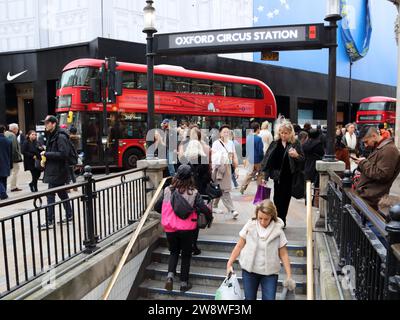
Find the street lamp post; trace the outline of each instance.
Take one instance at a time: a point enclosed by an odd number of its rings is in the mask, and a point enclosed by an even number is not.
[[[397,59],[398,63],[397,68],[397,79],[396,108],[395,131],[395,141],[396,145],[400,150],[400,0],[388,0],[391,2],[396,6],[398,13],[396,20],[395,27],[395,34],[398,48]]]
[[[147,97],[148,101],[147,130],[149,132],[155,128],[154,115],[155,104],[154,101],[154,58],[155,54],[153,51],[153,42],[154,38],[153,36],[157,31],[155,27],[155,9],[152,5],[154,0],[146,0],[147,5],[144,9],[144,27],[143,31],[147,36],[146,38],[147,42],[146,49],[147,71]],[[151,148],[150,147],[153,141],[146,141],[147,151],[147,159],[155,158],[153,152],[150,152]],[[151,135],[147,135],[148,137]]]
[[[337,81],[336,77],[337,73],[337,57],[336,53],[337,49],[337,21],[341,19],[340,11],[339,0],[328,0],[328,5],[327,14],[324,20],[329,22],[329,26],[327,27],[330,31],[329,56],[328,86],[327,134],[327,151],[323,161],[333,162],[336,160],[334,147],[335,143],[336,128],[337,106],[337,100],[336,93]]]

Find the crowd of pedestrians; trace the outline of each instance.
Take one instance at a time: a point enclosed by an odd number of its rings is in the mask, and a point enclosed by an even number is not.
[[[10,124],[7,131],[5,126],[0,126],[0,162],[2,163],[0,170],[0,200],[4,200],[8,198],[7,189],[7,181],[10,176],[10,191],[14,193],[24,191],[18,185],[18,179],[22,162],[25,170],[31,172],[31,181],[29,185],[30,192],[38,192],[38,183],[43,171],[43,182],[47,184],[49,189],[60,187],[65,185],[72,181],[76,181],[73,171],[73,166],[77,161],[77,152],[74,140],[77,135],[76,129],[72,127],[70,131],[60,128],[58,120],[55,116],[47,116],[44,122],[46,130],[46,143],[39,142],[36,131],[30,129],[24,138],[17,124]],[[54,210],[55,194],[47,194],[46,220],[39,228],[45,230],[52,228],[54,224]],[[72,221],[73,213],[67,190],[57,192],[60,199],[64,201],[63,206],[65,211],[66,217],[61,223]]]
[[[276,293],[281,261],[287,276],[286,283],[293,287],[290,264],[285,233],[290,202],[297,189],[303,188],[300,198],[304,196],[304,184],[307,179],[312,182],[314,189],[313,206],[318,207],[320,181],[315,162],[323,159],[326,152],[326,130],[320,126],[313,128],[309,122],[302,127],[283,118],[278,118],[274,125],[267,121],[262,123],[252,122],[246,133],[245,161],[243,163],[242,140],[228,124],[215,128],[206,136],[197,124],[182,121],[179,126],[169,119],[163,119],[160,130],[155,131],[155,149],[158,156],[165,155],[168,162],[167,175],[172,177],[172,182],[163,192],[155,207],[161,214],[161,222],[166,233],[170,254],[165,288],[172,291],[179,258],[181,255],[180,291],[191,290],[190,275],[191,256],[202,254],[197,244],[200,228],[200,217],[205,216],[206,225],[210,227],[213,220],[213,214],[223,214],[230,219],[238,219],[241,214],[232,201],[232,190],[240,187],[239,196],[248,193],[248,186],[254,181],[257,186],[266,186],[269,180],[273,185],[273,198],[263,200],[255,205],[254,217],[245,224],[239,234],[239,240],[233,251],[227,264],[227,274],[234,272],[233,264],[238,258],[243,272],[243,283],[246,300],[254,300],[261,284],[262,299],[274,300]],[[73,171],[76,151],[79,147],[79,138],[76,128],[61,128],[55,116],[49,116],[44,120],[46,132],[46,144],[39,143],[36,131],[30,130],[23,139],[17,124],[10,124],[7,131],[5,126],[0,126],[0,200],[8,199],[7,181],[10,177],[11,192],[19,192],[18,179],[21,163],[31,175],[30,192],[37,192],[39,179],[43,172],[43,182],[48,184],[49,189],[60,187],[76,181]],[[335,150],[336,158],[345,162],[346,168],[358,173],[360,177],[355,189],[366,202],[377,210],[379,201],[388,194],[393,183],[400,172],[400,154],[394,144],[392,132],[384,127],[374,127],[358,130],[354,123],[336,129]],[[42,231],[54,227],[54,212],[55,194],[48,194],[47,199],[46,222],[39,226]],[[65,219],[59,223],[67,223],[73,219],[74,213],[66,190],[57,191],[65,212]],[[239,166],[244,163],[245,175],[239,177]]]

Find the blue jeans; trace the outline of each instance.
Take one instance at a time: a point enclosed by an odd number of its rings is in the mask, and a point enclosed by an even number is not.
[[[55,216],[54,207],[55,199],[55,193],[54,193],[47,195],[47,204],[50,206],[46,209],[47,211],[47,220],[49,224],[53,224]],[[70,201],[65,201],[67,202],[63,202],[63,204],[66,214],[66,219],[70,218],[74,215],[73,214],[71,206]],[[65,190],[63,191],[56,192],[61,200],[66,200],[70,198]],[[55,184],[49,183],[49,189],[50,189],[63,186],[65,184]]]
[[[5,199],[8,197],[7,192],[6,194],[7,186],[7,177],[0,177],[0,200]]]
[[[262,300],[276,300],[276,295],[278,279],[278,275],[271,275],[267,276],[254,273],[250,273],[245,270],[242,270],[243,284],[244,288],[245,300],[257,300],[257,293],[259,285],[261,282],[262,296]]]

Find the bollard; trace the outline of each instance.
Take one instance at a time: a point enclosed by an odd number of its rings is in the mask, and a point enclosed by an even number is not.
[[[392,250],[391,246],[400,243],[400,203],[391,208],[389,212],[391,221],[387,224],[386,229],[388,233],[388,247],[386,260],[386,264],[385,283],[386,299],[391,300],[400,300],[400,275],[396,275],[400,262],[395,256]]]
[[[345,170],[344,173],[344,179],[343,177],[342,182],[343,188],[351,188],[352,186],[352,171],[348,170]]]
[[[93,179],[92,168],[89,166],[85,166],[84,171],[85,171],[84,176],[86,183],[84,186],[84,192],[83,196],[84,202],[84,213],[86,221],[85,238],[83,243],[85,247],[84,253],[91,253],[97,250],[96,245],[98,241],[98,237],[96,234],[95,236],[94,216],[93,203],[95,196],[93,192]]]

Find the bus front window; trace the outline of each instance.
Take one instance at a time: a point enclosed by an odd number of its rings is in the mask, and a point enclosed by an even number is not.
[[[383,111],[387,110],[388,103],[386,102],[373,102],[369,103],[361,103],[359,109],[361,111]]]
[[[87,67],[80,67],[82,68],[78,68],[65,71],[62,75],[60,85],[61,88],[77,86],[89,86],[90,84],[90,79],[98,76],[98,70],[97,68]]]

